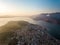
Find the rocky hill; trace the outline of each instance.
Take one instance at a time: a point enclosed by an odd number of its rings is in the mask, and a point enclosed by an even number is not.
[[[38,21],[41,20],[51,23],[58,24],[60,24],[60,12],[55,12],[57,13],[45,13],[39,14],[35,16],[32,16],[33,19]]]
[[[60,41],[56,39],[47,33],[47,29],[38,25],[29,23],[24,21],[13,21],[9,22],[5,25],[1,27],[0,28],[0,45],[60,45]]]

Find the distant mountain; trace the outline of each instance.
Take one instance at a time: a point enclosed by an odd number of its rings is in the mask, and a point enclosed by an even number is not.
[[[9,22],[5,25],[1,27],[0,28],[0,45],[4,44],[5,45],[60,45],[60,41],[57,39],[56,39],[47,33],[47,29],[41,26],[34,24],[29,23],[24,21],[13,21]]]
[[[56,24],[60,24],[60,12],[55,12],[57,13],[43,13],[35,16],[35,18],[33,15],[33,19],[38,21],[41,20],[52,23]]]

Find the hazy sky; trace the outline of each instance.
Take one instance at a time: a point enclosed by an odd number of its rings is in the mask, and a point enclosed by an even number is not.
[[[60,12],[60,0],[0,0],[0,15],[17,15],[21,16],[19,15],[24,16],[28,16],[42,13],[53,12]]]

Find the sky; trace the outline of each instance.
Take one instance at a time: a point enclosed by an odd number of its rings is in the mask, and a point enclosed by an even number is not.
[[[38,14],[43,13],[47,13],[56,12],[60,12],[60,0],[0,0],[0,16],[8,15],[15,16],[29,16]]]

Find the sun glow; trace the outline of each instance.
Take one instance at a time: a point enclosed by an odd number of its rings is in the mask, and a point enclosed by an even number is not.
[[[0,2],[0,15],[3,15],[13,12],[14,9],[12,8],[13,6]]]
[[[7,6],[1,3],[0,4],[0,13],[6,12],[8,10]]]

